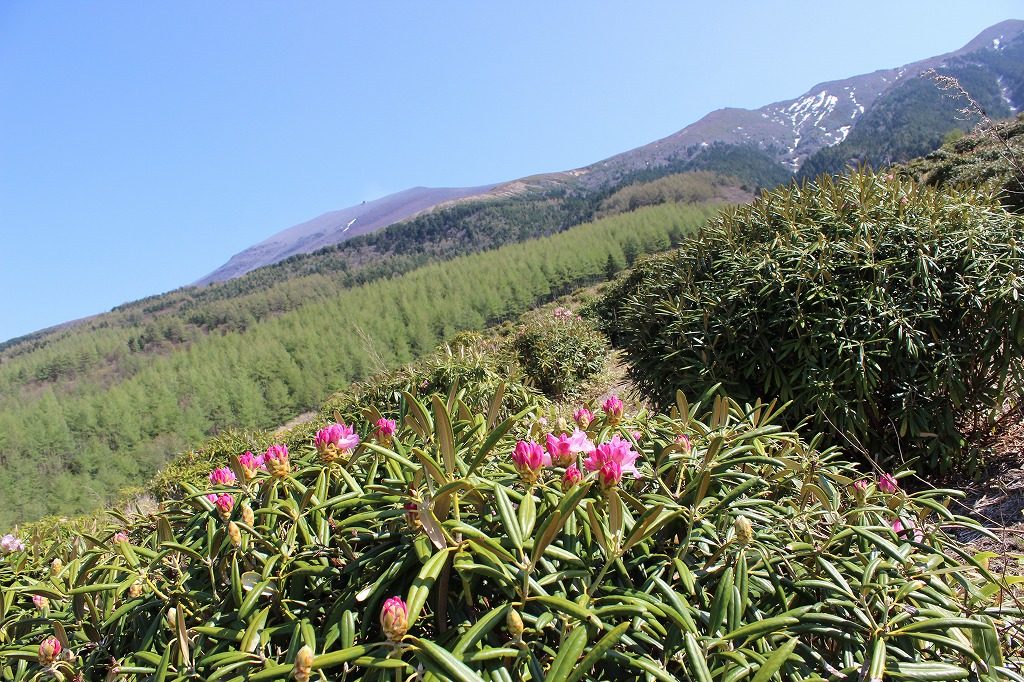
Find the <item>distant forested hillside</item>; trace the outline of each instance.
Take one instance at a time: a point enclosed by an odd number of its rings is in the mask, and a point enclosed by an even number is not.
[[[30,353],[24,343],[7,350],[0,374],[0,527],[48,513],[72,513],[97,507],[111,498],[121,487],[150,475],[173,454],[228,426],[271,427],[319,403],[330,392],[379,369],[414,359],[457,331],[515,316],[538,302],[604,276],[610,266],[625,266],[640,254],[664,249],[701,225],[713,210],[707,205],[664,204],[578,226],[555,235],[434,264],[355,285],[319,272],[286,280],[266,290],[199,305],[186,298],[135,303],[84,328],[66,330]],[[234,309],[243,311],[244,323],[235,328],[224,322]],[[200,312],[213,331],[194,324]],[[147,306],[165,310],[163,315],[147,314]]]

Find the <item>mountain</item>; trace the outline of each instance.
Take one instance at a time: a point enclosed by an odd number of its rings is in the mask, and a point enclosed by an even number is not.
[[[312,252],[359,235],[365,234],[412,217],[425,210],[443,203],[488,192],[494,185],[468,188],[437,188],[415,187],[352,207],[330,212],[282,231],[234,255],[222,266],[194,283],[200,286],[237,277],[259,267],[275,263],[295,254]]]
[[[471,188],[414,188],[321,216],[282,231],[232,256],[228,262],[194,284],[201,285],[228,280],[298,254],[307,254],[462,201],[529,196],[547,202],[551,188],[581,194],[606,193],[629,182],[651,180],[676,172],[707,170],[734,176],[751,187],[770,187],[797,177],[809,177],[863,163],[878,165],[905,161],[936,149],[951,129],[970,129],[979,117],[963,119],[958,111],[962,104],[946,96],[924,73],[930,70],[957,78],[991,118],[1009,116],[1024,104],[1024,21],[1008,20],[986,29],[959,50],[898,67],[818,84],[797,98],[775,102],[755,110],[728,108],[713,111],[698,121],[665,138],[578,169]]]
[[[941,70],[973,64],[980,72],[974,80],[995,90],[1005,108],[1004,115],[1015,112],[1024,101],[1024,21],[1008,20],[988,28],[959,50],[898,67],[815,85],[799,97],[770,104],[755,110],[725,108],[714,111],[698,121],[667,137],[588,166],[583,182],[590,187],[603,186],[626,174],[662,166],[676,166],[690,162],[716,144],[751,147],[795,174],[815,152],[843,143],[875,107],[886,103],[910,81],[922,82],[921,74],[931,69]],[[887,131],[874,131],[891,137],[899,132],[891,128]]]

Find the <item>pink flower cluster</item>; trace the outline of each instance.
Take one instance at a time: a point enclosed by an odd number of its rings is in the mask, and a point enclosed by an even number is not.
[[[598,473],[598,479],[605,488],[619,484],[624,474],[630,473],[636,478],[641,478],[635,463],[639,454],[632,449],[632,443],[616,434],[610,440],[595,447],[584,432],[578,429],[570,436],[564,433],[557,436],[549,434],[546,440],[546,453],[537,442],[519,440],[511,457],[516,469],[525,482],[532,484],[539,479],[542,468],[546,466],[567,466],[562,482],[563,489],[567,489],[582,480],[582,473],[574,462],[578,454],[586,455],[583,465],[589,471]]]
[[[603,443],[595,448],[584,461],[584,465],[587,470],[599,472],[599,480],[603,486],[608,487],[618,484],[624,474],[631,473],[636,478],[640,478],[640,474],[635,465],[638,454],[632,450],[631,443],[615,434],[610,441]]]
[[[210,484],[226,486],[234,484],[236,481],[236,477],[233,471],[228,467],[221,467],[213,470],[209,475]]]
[[[574,316],[573,312],[567,308],[560,306],[553,311],[553,315],[555,319],[563,321],[568,320],[573,318]]]
[[[350,452],[360,443],[360,437],[355,433],[353,428],[342,423],[333,423],[317,432],[314,442],[318,451],[322,455],[332,448],[341,453]]]
[[[573,418],[580,429],[587,429],[594,420],[594,414],[586,407],[582,407],[573,412]]]
[[[25,550],[25,545],[14,534],[5,534],[0,540],[0,551],[5,554]]]

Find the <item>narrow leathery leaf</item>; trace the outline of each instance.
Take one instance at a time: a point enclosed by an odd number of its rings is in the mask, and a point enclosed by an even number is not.
[[[425,442],[430,439],[433,433],[433,425],[429,416],[425,408],[422,403],[406,390],[401,393],[409,411],[409,415],[412,419],[412,425],[414,429]]]
[[[449,479],[453,476],[456,469],[456,452],[452,424],[448,409],[439,396],[433,395],[431,399],[434,415],[434,425],[437,442],[445,469]]]
[[[594,481],[587,481],[574,487],[571,492],[563,497],[557,508],[548,515],[538,528],[537,538],[532,553],[533,562],[534,566],[557,535],[570,517],[582,498],[588,493]]]
[[[446,476],[440,465],[426,452],[419,448],[413,448],[413,455],[419,460],[431,477],[439,486],[443,486],[450,481],[450,477]]]
[[[612,487],[605,491],[606,495],[609,525],[609,529],[611,536],[611,544],[617,548],[622,539],[623,523],[623,504],[617,492],[616,488]]]
[[[891,632],[892,636],[907,634],[923,630],[945,632],[953,628],[961,628],[984,629],[991,627],[983,621],[966,618],[950,617],[943,617],[941,618],[928,618],[916,621]]]
[[[447,539],[440,523],[434,514],[432,502],[428,497],[418,503],[418,519],[431,542],[439,549],[444,549],[447,545]]]
[[[711,674],[707,664],[706,655],[700,646],[695,636],[690,632],[686,632],[683,636],[684,647],[689,665],[691,671],[696,678],[698,682],[712,682]]]
[[[497,387],[488,409],[486,417],[486,425],[488,429],[493,428],[501,409],[501,407],[507,388],[506,382],[501,382]]]
[[[587,621],[599,626],[601,625],[601,621],[592,610],[571,601],[563,597],[552,595],[538,595],[531,597],[530,601],[537,601],[565,614],[583,621]]]
[[[717,632],[725,620],[732,597],[734,571],[733,567],[729,566],[724,569],[722,576],[717,586],[714,598],[709,609],[710,613],[708,631],[713,634]]]
[[[656,505],[646,511],[623,542],[622,551],[627,551],[638,543],[642,542],[655,533],[667,523],[678,516],[679,512],[663,513],[664,505]]]
[[[792,638],[772,653],[757,670],[750,682],[768,682],[781,669],[795,649],[799,640],[796,638]]]
[[[445,547],[433,555],[424,563],[417,577],[410,588],[407,600],[407,612],[408,624],[410,628],[416,621],[429,596],[432,587],[447,562],[453,548]]]
[[[970,671],[954,664],[939,662],[893,662],[885,668],[887,678],[938,682],[965,679],[971,675]]]
[[[566,682],[576,667],[576,663],[588,642],[586,626],[577,626],[563,640],[558,648],[557,653],[551,664],[544,682]]]
[[[254,652],[259,642],[261,632],[266,622],[271,607],[268,606],[258,612],[250,621],[243,634],[239,647],[241,651],[249,653]]]
[[[494,484],[494,493],[497,510],[505,530],[510,540],[515,547],[521,551],[523,550],[523,535],[519,525],[518,517],[509,499],[504,487],[500,484]]]
[[[602,659],[607,651],[616,645],[620,638],[630,627],[630,623],[622,623],[605,634],[587,653],[567,678],[567,682],[578,682],[588,675],[595,664]]]
[[[591,531],[606,555],[610,557],[612,552],[611,545],[600,519],[597,515],[595,505],[593,500],[587,500],[586,506],[586,510]]]
[[[442,647],[427,639],[410,638],[412,642],[418,649],[417,658],[425,659],[445,673],[446,679],[458,682],[482,682],[483,678],[478,675],[461,660]]]
[[[517,518],[522,536],[524,539],[531,536],[536,522],[536,502],[532,492],[528,490],[524,494],[518,509]]]
[[[191,658],[188,634],[184,618],[184,609],[179,607],[176,611],[176,620],[175,627],[176,631],[179,655],[179,664],[184,667],[191,667]]]
[[[503,622],[511,606],[507,604],[494,608],[482,617],[471,627],[466,632],[460,639],[453,650],[453,655],[460,656],[472,647],[496,627]]]
[[[736,629],[722,636],[721,639],[725,640],[748,639],[752,640],[760,638],[766,635],[799,623],[800,619],[790,616],[777,616],[747,624]]]

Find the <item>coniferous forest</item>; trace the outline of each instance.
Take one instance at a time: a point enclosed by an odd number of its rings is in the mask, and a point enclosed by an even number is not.
[[[321,273],[288,279],[275,287],[225,299],[179,306],[171,313],[144,316],[137,302],[104,324],[69,329],[32,353],[6,353],[0,372],[0,484],[1,526],[51,513],[73,513],[101,506],[128,483],[146,479],[173,455],[228,427],[271,427],[317,405],[330,392],[381,369],[415,359],[459,331],[510,318],[579,284],[599,280],[643,254],[664,249],[694,230],[713,212],[709,206],[664,204],[582,225],[552,236],[452,259],[354,285]],[[28,496],[18,493],[27,487],[41,494]],[[149,305],[168,305],[158,298]]]

